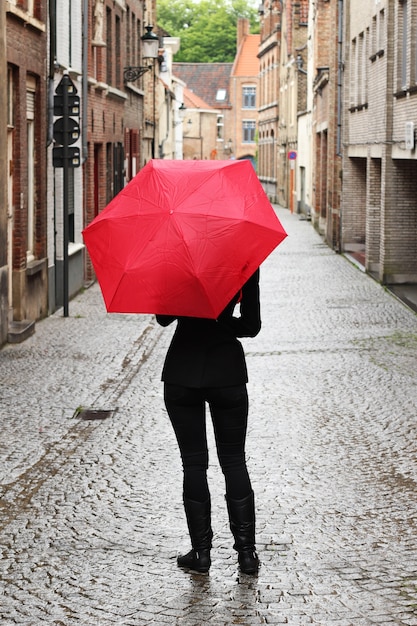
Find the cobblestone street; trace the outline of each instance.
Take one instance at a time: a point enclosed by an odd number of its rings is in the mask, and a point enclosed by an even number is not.
[[[97,283],[70,302],[68,319],[60,311],[36,325],[36,333],[23,344],[9,345],[0,351],[0,551],[0,625],[118,626],[155,625],[203,626],[276,624],[358,626],[417,625],[417,315],[348,260],[330,250],[308,222],[278,207],[278,214],[289,236],[261,267],[262,332],[256,338],[244,340],[249,372],[250,411],[247,450],[249,468],[256,498],[258,551],[262,565],[257,578],[239,574],[224,501],[224,481],[218,465],[210,424],[210,482],[213,505],[213,563],[208,575],[189,574],[177,568],[176,555],[190,547],[182,504],[182,473],[177,445],[163,405],[161,369],[173,328],[161,329],[152,316],[106,314]],[[110,411],[108,419],[82,420],[82,409]]]

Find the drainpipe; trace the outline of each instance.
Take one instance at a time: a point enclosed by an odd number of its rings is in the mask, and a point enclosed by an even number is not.
[[[343,8],[343,0],[338,0],[338,63],[337,86],[337,136],[336,151],[337,155],[342,157],[342,162],[343,164],[342,145],[342,98],[343,76]],[[343,205],[343,200],[341,200],[339,210],[338,239],[338,244],[339,252],[342,252],[343,245],[342,242],[342,227]]]
[[[166,141],[168,140],[170,132],[170,128],[169,124],[170,120],[171,96],[169,90],[168,92],[167,90],[166,99],[166,135],[159,145],[159,158],[163,160],[165,156],[164,151],[164,146]]]
[[[341,144],[342,140],[341,136],[342,130],[342,95],[343,79],[342,81],[343,73],[343,49],[342,51],[343,43],[343,0],[338,0],[338,63],[337,86],[337,140],[336,151],[338,156],[341,156],[342,152]]]
[[[47,146],[50,146],[53,140],[53,130],[54,108],[54,80],[56,56],[56,0],[50,0],[49,3],[49,57],[48,80],[48,110],[47,114],[48,118],[47,125]]]
[[[88,157],[88,147],[87,136],[88,126],[87,109],[88,87],[88,13],[88,0],[83,0],[82,32],[82,121],[82,160],[86,161]]]

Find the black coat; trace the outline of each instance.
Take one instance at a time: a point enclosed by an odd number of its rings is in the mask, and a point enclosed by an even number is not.
[[[258,269],[242,288],[216,320],[199,318],[156,315],[158,323],[165,327],[178,318],[177,326],[165,360],[161,379],[167,383],[193,387],[220,387],[244,384],[248,380],[245,356],[239,337],[254,337],[259,333],[261,326],[259,292],[259,271]],[[239,299],[240,305],[240,316],[236,317],[232,314]]]

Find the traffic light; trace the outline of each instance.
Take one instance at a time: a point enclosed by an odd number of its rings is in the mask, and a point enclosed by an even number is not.
[[[63,167],[79,167],[81,163],[80,156],[80,149],[77,147],[68,148],[79,139],[80,133],[79,119],[80,111],[80,100],[75,86],[71,79],[68,75],[64,75],[56,88],[54,98],[54,115],[58,117],[55,121],[53,127],[53,135],[56,145],[53,149],[53,166],[58,168]]]

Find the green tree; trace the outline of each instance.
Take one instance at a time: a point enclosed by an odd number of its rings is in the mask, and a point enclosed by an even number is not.
[[[203,0],[199,2],[195,0],[158,0],[158,25],[170,35],[181,39],[181,47],[175,57],[175,61],[181,62],[233,62],[236,52],[236,35],[238,17],[244,17],[250,20],[251,32],[259,32],[256,9],[245,0]]]

